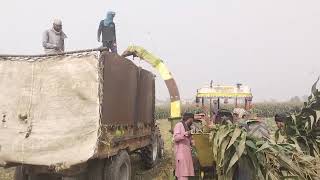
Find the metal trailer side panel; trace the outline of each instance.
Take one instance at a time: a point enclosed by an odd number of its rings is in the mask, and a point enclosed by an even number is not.
[[[101,126],[98,150],[95,157],[103,158],[115,155],[119,150],[124,149],[131,151],[142,148],[150,144],[152,130],[155,124],[153,116],[154,114],[154,76],[152,73],[137,67],[134,63],[127,59],[112,53],[105,52],[100,57],[101,64],[103,67],[103,93]]]
[[[148,71],[142,69],[140,72],[139,85],[139,93],[140,95],[138,101],[138,123],[141,124],[146,124],[150,125],[154,124],[154,105],[155,107],[154,98],[155,93],[154,90],[154,75]]]
[[[135,116],[135,110],[134,108],[137,103],[136,101],[138,76],[138,67],[133,63],[115,54],[108,53],[104,53],[101,57],[104,62],[103,96],[102,111],[102,124],[113,125],[132,125],[134,121],[133,119]]]

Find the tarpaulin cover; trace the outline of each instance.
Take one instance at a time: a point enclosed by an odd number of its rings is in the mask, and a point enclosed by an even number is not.
[[[100,92],[99,94],[100,83],[99,79],[100,75],[98,57],[96,53],[92,52],[91,53],[56,56],[41,58],[12,58],[0,57],[0,140],[0,162],[14,162],[37,165],[55,165],[68,166],[86,161],[94,155],[98,138],[98,133],[100,122]]]
[[[133,62],[115,54],[104,53],[101,58],[104,62],[104,74],[103,97],[103,116],[102,123],[110,125],[129,125],[131,126],[139,124],[151,124],[153,123],[155,91],[154,90],[154,75],[150,72],[136,66]]]

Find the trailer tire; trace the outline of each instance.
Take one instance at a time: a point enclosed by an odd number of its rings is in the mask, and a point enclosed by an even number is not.
[[[65,177],[61,180],[88,180],[89,178],[89,174],[87,173],[82,173],[78,175],[71,178],[69,177],[70,178],[65,178]]]
[[[29,180],[62,180],[62,177],[54,176],[56,175],[46,174],[41,174],[37,175],[30,175]]]
[[[158,153],[159,160],[160,158],[161,160],[164,156],[164,140],[162,139],[160,129],[157,127],[156,127],[158,134],[157,133],[159,146]]]
[[[107,160],[104,170],[104,180],[130,180],[131,178],[131,163],[129,154],[124,150],[122,150],[115,156]]]
[[[28,176],[25,172],[25,170],[23,166],[19,166],[17,167],[16,167],[14,176],[14,180],[28,180]]]
[[[146,168],[153,168],[158,162],[160,157],[163,152],[163,150],[161,150],[161,141],[158,135],[158,133],[154,134],[154,135],[152,139],[152,144],[149,145],[141,150],[141,157],[144,164]]]
[[[88,170],[87,177],[88,175],[88,180],[103,180],[103,172],[104,164],[104,160],[96,159],[92,160],[91,159],[88,163]],[[79,180],[81,179],[80,177]]]
[[[61,177],[57,177],[53,175],[49,174],[27,174],[25,170],[24,166],[18,166],[15,171],[14,178],[16,180],[45,180],[43,179],[48,180],[61,180]]]

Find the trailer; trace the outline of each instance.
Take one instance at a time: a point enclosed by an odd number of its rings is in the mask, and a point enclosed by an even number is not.
[[[130,154],[137,152],[140,154],[145,165],[150,168],[156,165],[163,152],[163,142],[154,118],[155,104],[155,76],[150,72],[137,66],[131,61],[116,54],[110,53],[101,48],[53,55],[0,55],[0,109],[1,113],[0,136],[0,167],[16,167],[15,180],[59,180],[63,179],[84,180],[131,180],[131,169]]]

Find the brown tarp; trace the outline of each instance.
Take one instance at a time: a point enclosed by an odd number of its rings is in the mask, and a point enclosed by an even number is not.
[[[103,116],[102,123],[112,125],[133,125],[139,122],[153,122],[154,106],[154,75],[151,73],[136,66],[133,62],[118,55],[106,53],[101,56],[101,61],[104,62],[103,105]]]
[[[138,68],[131,62],[119,56],[112,54],[105,54],[101,57],[104,62],[104,67],[103,104],[103,116],[102,123],[105,124],[119,125],[124,124],[132,125],[134,121],[136,100],[138,76]]]
[[[138,104],[138,122],[141,122],[149,124],[153,122],[154,116],[154,75],[151,73],[145,70],[141,70],[140,72],[139,85]]]

